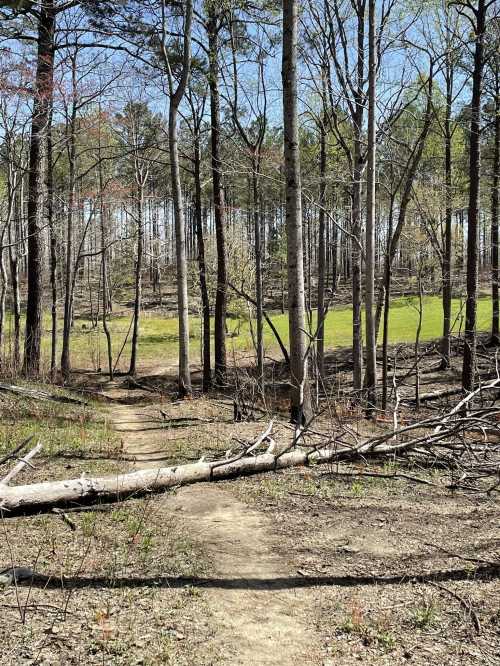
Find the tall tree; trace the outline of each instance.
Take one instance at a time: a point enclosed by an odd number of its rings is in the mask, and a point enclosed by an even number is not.
[[[211,139],[212,179],[217,255],[217,282],[214,321],[214,345],[215,383],[222,386],[226,380],[227,363],[226,348],[227,273],[226,260],[225,213],[224,193],[222,180],[221,137],[219,75],[219,51],[220,47],[219,34],[223,25],[223,12],[218,6],[217,0],[207,0],[207,19],[205,25],[208,38],[208,57],[209,67],[208,72],[210,99]]]
[[[494,116],[493,123],[494,127],[493,150],[493,169],[491,199],[491,235],[492,257],[492,321],[491,340],[493,344],[500,345],[500,319],[499,286],[500,275],[499,266],[499,200],[500,178],[500,57],[497,50],[492,57],[493,89],[493,103],[492,107]],[[495,42],[498,50],[500,42],[497,38]]]
[[[182,63],[178,82],[176,82],[166,44],[167,31],[166,18],[166,2],[161,0],[162,26],[161,52],[167,75],[170,100],[168,126],[170,160],[171,182],[174,213],[176,244],[177,294],[179,333],[179,359],[178,380],[179,394],[183,397],[192,394],[189,352],[189,322],[187,266],[185,239],[186,232],[180,173],[178,141],[178,111],[189,81],[191,62],[191,28],[193,11],[192,0],[186,1],[183,31]]]
[[[304,274],[300,158],[298,115],[297,69],[298,0],[283,0],[283,41],[282,64],[283,108],[286,208],[288,290],[288,305],[290,352],[291,392],[291,419],[300,426],[309,416],[310,408],[310,390],[308,382],[308,360],[306,354]]]
[[[374,313],[375,254],[376,174],[375,168],[376,156],[376,105],[377,51],[376,28],[375,23],[376,5],[375,0],[368,0],[368,18],[369,22],[368,53],[369,57],[368,68],[368,110],[367,185],[366,252],[365,286],[366,352],[366,371],[365,384],[368,409],[374,407],[376,403],[376,335]]]
[[[477,303],[478,269],[478,248],[480,220],[479,215],[479,200],[481,165],[481,147],[480,143],[481,123],[481,106],[484,66],[484,43],[488,8],[493,4],[494,0],[478,0],[476,4],[468,2],[459,4],[460,10],[471,22],[474,32],[474,45],[472,84],[472,94],[470,106],[469,182],[469,191],[467,233],[467,266],[466,289],[466,303],[462,376],[462,386],[465,391],[473,391],[476,367],[476,352],[477,340],[476,325]]]
[[[42,328],[43,274],[43,241],[41,231],[42,221],[44,178],[44,162],[47,149],[47,140],[53,94],[54,60],[54,39],[57,11],[54,0],[47,0],[39,3],[37,10],[38,29],[37,44],[37,63],[30,139],[27,218],[28,275],[23,373],[29,376],[36,376],[40,373]]]
[[[188,121],[193,137],[193,153],[194,207],[195,227],[197,246],[197,255],[203,325],[203,374],[202,387],[204,392],[209,392],[212,383],[211,364],[210,301],[208,288],[202,206],[202,186],[201,173],[202,165],[201,132],[205,110],[207,94],[204,88],[200,95],[196,95],[192,85],[187,94],[192,116]]]

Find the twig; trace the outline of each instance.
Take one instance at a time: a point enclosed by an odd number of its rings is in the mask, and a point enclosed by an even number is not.
[[[40,452],[42,448],[42,445],[39,441],[36,446],[28,453],[22,458],[19,461],[12,469],[0,482],[1,485],[7,485],[23,470],[25,466],[31,466],[29,461]]]
[[[16,458],[19,453],[31,442],[34,436],[31,435],[20,443],[14,450],[0,459],[0,466],[13,458]]]
[[[496,568],[500,568],[500,562],[496,562],[479,558],[474,558],[463,556],[448,550],[441,546],[434,544],[422,541],[423,544],[429,547],[439,550],[452,557],[465,561],[472,562],[478,564],[485,564]]]
[[[480,621],[477,614],[473,608],[470,602],[468,602],[462,597],[455,592],[441,584],[433,581],[428,581],[429,584],[434,587],[445,592],[460,603],[462,607],[466,610],[471,619],[475,629],[478,636],[480,635],[482,630]]]

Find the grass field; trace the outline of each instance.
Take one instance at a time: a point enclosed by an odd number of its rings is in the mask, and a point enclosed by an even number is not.
[[[152,312],[144,312],[141,318],[139,352],[139,364],[158,365],[175,363],[177,355],[177,318],[165,317]],[[102,328],[93,329],[87,319],[76,319],[71,342],[72,360],[74,367],[95,369],[106,366],[106,344]],[[391,343],[414,341],[418,319],[417,298],[396,298],[392,303],[389,331]],[[352,344],[352,309],[347,306],[334,307],[328,314],[325,329],[325,349],[348,347]],[[435,295],[424,298],[421,341],[439,338],[442,328],[442,314],[441,299]],[[253,348],[251,322],[228,319],[229,336],[227,342],[228,351],[251,352]],[[115,360],[130,329],[130,314],[114,316],[109,323],[113,340],[113,352]],[[482,297],[478,302],[478,329],[484,331],[489,329],[491,321],[491,299]],[[200,319],[191,316],[191,353],[194,361],[199,360],[200,342]],[[286,345],[288,341],[288,315],[276,314],[271,318]],[[454,299],[453,304],[454,333],[458,333],[463,327],[464,309],[460,300]],[[267,353],[279,357],[279,349],[272,332],[265,323],[264,339]],[[130,351],[130,335],[122,353],[118,368],[127,369]],[[49,330],[50,322],[48,316],[45,321],[46,333],[43,344],[46,362],[49,355]],[[8,334],[5,349],[8,355]],[[239,329],[239,334],[234,333]]]

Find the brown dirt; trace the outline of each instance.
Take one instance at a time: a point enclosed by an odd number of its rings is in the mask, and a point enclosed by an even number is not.
[[[206,554],[212,566],[207,597],[211,612],[217,623],[213,640],[216,644],[215,651],[220,653],[229,664],[258,665],[320,664],[319,640],[310,624],[312,598],[306,589],[287,589],[286,582],[293,572],[288,560],[278,552],[275,530],[268,517],[238,500],[227,491],[213,484],[197,484],[191,487],[182,488],[164,503],[166,510],[181,518],[189,535]],[[110,406],[111,422],[122,438],[124,455],[137,458],[136,467],[158,466],[159,460],[169,459],[168,442],[164,434],[165,428],[155,415],[156,407],[121,404]],[[109,397],[124,397],[113,388],[106,390]]]

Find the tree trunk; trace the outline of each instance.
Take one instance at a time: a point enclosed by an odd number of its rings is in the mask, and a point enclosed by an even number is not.
[[[443,318],[443,333],[441,347],[442,360],[441,364],[442,370],[450,367],[451,343],[451,322],[452,288],[451,262],[452,258],[452,207],[453,203],[452,188],[452,139],[451,120],[453,96],[453,68],[450,55],[447,51],[445,66],[446,92],[446,106],[444,131],[445,137],[445,199],[446,203],[445,218],[444,249],[442,267],[442,296]]]
[[[207,281],[205,255],[201,193],[201,153],[199,131],[197,127],[194,139],[194,173],[195,195],[195,215],[197,246],[197,252],[198,266],[203,322],[203,381],[202,385],[204,393],[210,390],[212,381],[211,370],[211,349],[210,326],[210,305]]]
[[[178,382],[179,396],[184,397],[192,394],[189,354],[189,319],[186,248],[185,243],[185,221],[181,187],[178,150],[177,119],[177,108],[171,99],[169,115],[169,143],[172,193],[174,210],[174,216],[176,243],[176,267],[179,334],[179,359]]]
[[[318,284],[317,307],[317,363],[319,378],[324,379],[324,355],[325,303],[326,261],[325,222],[326,192],[326,169],[327,165],[326,144],[326,105],[324,85],[325,72],[323,75],[323,117],[320,122],[320,149],[319,172],[319,212],[318,265]]]
[[[0,368],[4,366],[3,345],[5,318],[5,308],[7,284],[7,274],[5,262],[5,257],[4,242],[7,228],[10,223],[10,213],[6,222],[5,222],[0,235]],[[9,208],[11,208],[11,203],[9,202]]]
[[[254,234],[255,248],[255,289],[256,311],[256,344],[257,366],[257,380],[260,392],[264,396],[265,387],[264,376],[264,356],[263,333],[263,304],[262,281],[262,257],[261,234],[261,223],[259,207],[259,158],[254,155],[252,159],[252,181]]]
[[[70,339],[73,315],[73,227],[76,187],[76,118],[77,114],[76,97],[76,59],[74,58],[72,64],[72,70],[73,86],[72,90],[74,99],[71,112],[69,131],[68,159],[69,163],[69,189],[67,223],[65,282],[65,294],[63,328],[61,360],[61,371],[64,379],[68,379],[71,371],[70,352]]]
[[[297,32],[298,4],[297,0],[283,0],[283,53],[282,60],[284,145],[286,196],[287,257],[288,265],[288,306],[290,349],[291,393],[291,419],[300,425],[310,417],[310,391],[308,380],[305,333],[305,305],[304,282],[302,216],[300,158],[297,100]]]
[[[55,378],[56,368],[57,340],[57,247],[56,232],[54,224],[54,193],[53,170],[52,120],[52,111],[51,109],[49,124],[47,146],[47,218],[49,229],[50,259],[51,312],[51,357],[50,368],[52,380]]]
[[[43,172],[44,158],[53,92],[54,45],[55,15],[54,0],[47,0],[39,7],[37,62],[37,67],[30,139],[27,224],[28,268],[27,303],[23,371],[26,376],[37,376],[40,371],[42,327],[43,272],[43,253],[41,227],[43,193],[44,183]]]
[[[189,317],[186,246],[186,230],[179,162],[177,117],[179,107],[189,81],[191,62],[191,37],[192,1],[188,0],[186,4],[186,12],[184,28],[184,38],[181,75],[180,80],[175,90],[173,79],[167,53],[164,50],[164,57],[168,66],[168,74],[170,98],[168,131],[171,174],[171,183],[173,203],[176,245],[176,269],[179,336],[179,356],[178,387],[180,397],[186,397],[192,394],[189,348]]]
[[[11,516],[36,513],[59,506],[90,504],[97,504],[103,501],[120,501],[144,493],[148,494],[200,482],[210,482],[313,464],[323,464],[370,454],[373,444],[368,443],[359,447],[335,447],[320,449],[312,452],[299,449],[277,456],[271,453],[266,453],[254,456],[250,455],[234,460],[210,462],[201,462],[170,467],[140,470],[124,474],[93,478],[81,477],[77,479],[39,483],[21,486],[0,485],[0,506],[7,516]],[[376,448],[383,454],[390,448],[382,444]]]
[[[354,124],[353,174],[352,193],[352,224],[351,257],[353,316],[353,391],[361,392],[362,387],[363,359],[362,324],[362,295],[361,291],[362,277],[362,233],[361,210],[361,181],[364,169],[363,148],[362,143],[364,108],[364,99],[363,90],[365,75],[365,3],[359,3],[357,10],[357,47],[356,80]]]
[[[484,60],[484,38],[486,18],[486,0],[478,0],[476,16],[476,36],[472,85],[472,97],[470,107],[471,120],[470,125],[469,170],[469,192],[467,234],[467,266],[466,289],[466,303],[462,376],[463,391],[473,391],[476,360],[476,321],[477,299],[478,265],[478,241],[480,220],[479,215],[480,163],[481,153],[480,142],[481,120],[481,101]]]
[[[106,250],[107,238],[107,209],[104,202],[104,181],[102,155],[101,136],[101,125],[99,124],[99,196],[100,212],[99,216],[100,220],[101,244],[101,268],[102,290],[102,321],[107,347],[108,374],[111,382],[113,378],[112,341],[107,316],[109,305],[108,278],[107,248]],[[102,116],[102,112],[99,104],[99,118],[101,123]]]
[[[376,406],[376,337],[374,315],[375,250],[376,176],[375,168],[376,164],[376,82],[377,66],[376,57],[375,0],[369,0],[369,57],[368,74],[369,78],[368,89],[368,145],[367,168],[367,210],[366,233],[365,301],[366,336],[366,372],[365,383],[367,407],[369,411]]]
[[[214,324],[215,380],[217,385],[225,385],[227,366],[226,351],[226,320],[227,298],[227,277],[225,247],[225,222],[224,195],[222,185],[222,163],[220,155],[220,105],[218,80],[219,74],[219,19],[214,6],[210,2],[208,17],[207,28],[209,47],[209,79],[211,122],[211,140],[213,192],[217,255],[217,282]]]
[[[360,142],[356,141],[355,151],[357,166],[354,172],[352,218],[351,261],[351,269],[353,316],[353,385],[354,391],[359,392],[362,387],[363,360],[362,355],[362,306],[361,283],[361,263],[362,259],[361,244],[361,187],[362,167],[360,163],[360,155],[361,147]]]
[[[500,332],[499,327],[500,317],[499,294],[499,200],[500,178],[500,75],[499,70],[500,64],[498,54],[495,61],[495,104],[494,111],[495,115],[494,126],[493,180],[492,181],[491,204],[491,233],[492,255],[492,328],[491,337],[494,344],[500,344]]]
[[[129,372],[130,376],[135,376],[137,368],[137,351],[139,335],[139,323],[142,304],[142,276],[143,244],[144,236],[143,219],[144,185],[142,181],[138,185],[137,220],[136,218],[137,230],[137,253],[135,269],[135,291],[132,338],[131,345],[131,354]]]

